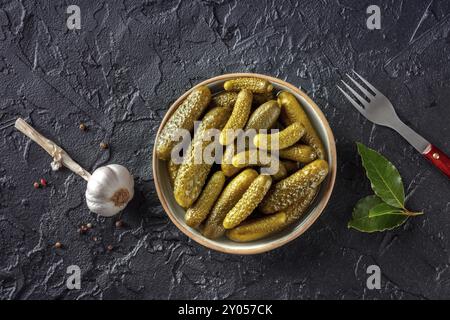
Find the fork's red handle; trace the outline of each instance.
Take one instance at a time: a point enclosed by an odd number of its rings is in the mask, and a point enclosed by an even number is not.
[[[433,165],[439,169],[449,178],[450,178],[450,158],[444,153],[436,147],[434,145],[430,144],[424,152],[423,154]]]

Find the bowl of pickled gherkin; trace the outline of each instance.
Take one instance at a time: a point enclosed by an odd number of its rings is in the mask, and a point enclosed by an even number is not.
[[[221,75],[201,82],[183,94],[171,105],[163,119],[156,136],[153,153],[153,175],[158,196],[164,209],[173,223],[191,239],[211,249],[231,254],[254,254],[269,251],[290,242],[306,231],[322,213],[328,202],[334,185],[336,173],[336,148],[332,131],[322,111],[303,91],[293,85],[279,79],[259,74],[247,73]]]

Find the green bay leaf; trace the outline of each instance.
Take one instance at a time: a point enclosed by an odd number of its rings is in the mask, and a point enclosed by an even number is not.
[[[361,157],[363,165],[366,171],[367,176],[371,182],[371,186],[375,194],[379,197],[386,203],[391,206],[404,209],[404,202],[405,200],[404,189],[401,177],[394,165],[383,156],[374,150],[367,147],[360,143],[357,143],[358,152]]]
[[[359,231],[364,232],[372,232],[390,230],[403,224],[408,218],[408,216],[395,214],[378,215],[370,218],[369,214],[370,210],[384,203],[377,195],[371,195],[373,196],[368,196],[359,200],[355,207],[353,211],[352,219],[349,221],[348,226],[349,228],[353,228]]]
[[[401,215],[406,215],[404,210],[389,205],[383,202],[373,207],[369,210],[369,217],[371,218],[379,216],[394,214]]]

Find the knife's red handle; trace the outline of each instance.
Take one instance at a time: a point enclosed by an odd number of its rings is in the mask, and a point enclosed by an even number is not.
[[[439,169],[449,178],[450,178],[450,158],[444,153],[436,147],[434,145],[430,144],[427,148],[423,154],[433,165]]]

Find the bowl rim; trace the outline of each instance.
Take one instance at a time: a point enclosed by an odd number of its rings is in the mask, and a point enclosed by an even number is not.
[[[155,137],[152,158],[152,165],[153,179],[158,197],[164,210],[176,227],[188,237],[206,248],[229,254],[234,254],[247,255],[263,253],[280,247],[292,241],[309,229],[322,213],[328,204],[335,183],[337,167],[337,158],[335,138],[328,122],[322,111],[317,105],[305,92],[291,84],[283,80],[274,77],[256,73],[227,73],[207,79],[197,84],[188,90],[172,103],[162,119]],[[162,190],[159,179],[159,172],[158,159],[156,155],[156,141],[163,127],[170,117],[185,98],[196,88],[200,86],[207,86],[215,82],[227,80],[238,77],[255,77],[264,79],[268,81],[285,87],[299,95],[306,100],[313,109],[326,131],[331,157],[331,164],[329,172],[330,177],[329,183],[322,196],[316,204],[307,221],[302,227],[294,230],[283,239],[273,241],[255,248],[231,248],[225,247],[215,242],[209,241],[205,237],[193,233],[187,226],[179,222],[170,208],[165,195]]]

